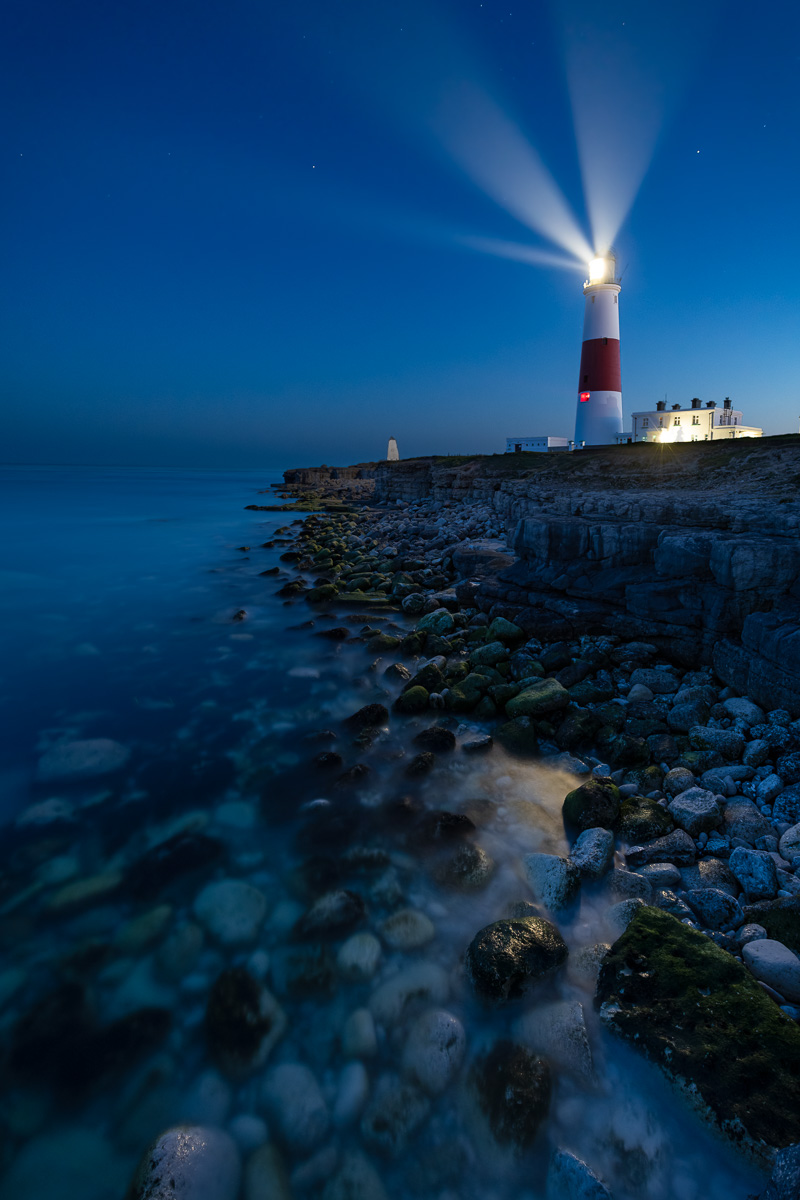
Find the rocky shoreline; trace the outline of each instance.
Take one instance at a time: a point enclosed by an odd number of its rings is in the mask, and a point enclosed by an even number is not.
[[[496,610],[491,583],[516,565],[501,512],[490,501],[423,498],[349,510],[347,503],[277,530],[261,548],[239,547],[251,574],[227,589],[238,601],[219,622],[220,662],[243,656],[235,703],[202,700],[181,726],[169,754],[192,758],[189,796],[177,795],[171,758],[152,760],[110,739],[44,741],[38,767],[38,795],[8,832],[7,870],[0,885],[1,964],[3,1079],[11,1103],[2,1122],[0,1200],[45,1194],[55,1171],[91,1200],[122,1194],[114,1179],[132,1176],[127,1200],[382,1200],[418,1195],[479,1200],[488,1192],[530,1200],[625,1200],[641,1194],[746,1199],[723,1180],[706,1181],[702,1158],[683,1160],[684,1184],[668,1177],[683,1135],[662,1133],[645,1102],[628,1111],[609,1043],[651,1062],[722,1137],[772,1178],[762,1200],[791,1200],[800,1185],[800,721],[782,707],[768,711],[715,676],[712,665],[670,661],[665,646],[593,629],[566,637],[543,616]],[[104,1134],[47,1119],[65,1101]],[[256,575],[259,554],[279,560]]]
[[[405,637],[374,630],[369,649],[397,659],[384,672],[402,685],[393,713],[424,715],[454,727],[461,716],[487,723],[487,733],[462,744],[464,752],[490,752],[493,740],[514,754],[566,759],[590,778],[564,799],[564,821],[573,843],[569,856],[531,854],[524,860],[527,879],[539,910],[553,916],[573,903],[582,881],[606,881],[610,922],[621,936],[602,961],[596,1001],[603,1021],[649,1056],[717,1126],[759,1156],[790,1147],[800,1139],[800,1030],[800,721],[779,707],[768,712],[715,677],[711,666],[692,671],[668,661],[654,644],[589,634],[570,642],[532,635],[503,616],[490,617],[475,604],[490,577],[512,563],[492,507],[452,502],[443,514],[433,501],[423,500],[349,516],[308,519],[299,537],[297,567],[315,578],[296,578],[283,588],[318,607],[350,599],[380,606],[394,603],[417,620]],[[477,992],[502,1000],[528,975],[526,950],[509,921],[477,934],[466,960]],[[720,1084],[722,1064],[735,1053],[742,1072]],[[706,1010],[689,1035],[684,1026],[690,1001]],[[434,752],[419,755],[415,770],[424,772]],[[676,994],[676,965],[684,967]]]

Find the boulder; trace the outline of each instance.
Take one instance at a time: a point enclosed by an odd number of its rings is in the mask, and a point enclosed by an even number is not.
[[[720,826],[722,822],[722,813],[712,793],[701,788],[693,787],[683,792],[669,804],[668,810],[677,825],[695,839],[701,832],[708,832]]]
[[[679,866],[692,864],[697,856],[696,846],[692,839],[684,830],[676,829],[672,833],[640,846],[632,847],[626,856],[628,864],[634,867],[653,862],[668,862]]]
[[[187,1200],[237,1200],[241,1178],[241,1164],[239,1150],[231,1137],[220,1129],[195,1126],[181,1126],[162,1133],[145,1151],[134,1174],[127,1194],[128,1200],[171,1200],[178,1196]]]
[[[704,935],[656,908],[642,907],[610,951],[600,971],[596,1001],[605,1024],[651,1060],[684,1091],[691,1089],[694,1101],[720,1131],[759,1148],[781,1148],[800,1141],[800,1029],[784,1015],[742,965]]]
[[[538,718],[566,709],[570,702],[570,694],[554,679],[550,678],[536,681],[506,703],[506,715],[511,719],[523,716]]]
[[[542,918],[534,917],[522,919],[503,919],[486,926],[475,935],[466,952],[466,971],[473,988],[479,997],[488,1001],[503,1002],[523,994],[529,985],[557,968],[566,960],[568,953],[566,944],[555,926]]]
[[[729,861],[730,870],[741,885],[749,901],[771,899],[777,895],[778,887],[777,870],[774,860],[768,852],[753,850],[738,846],[731,854]]]
[[[561,856],[536,852],[525,856],[523,862],[526,877],[537,903],[554,912],[567,907],[576,896],[580,887],[581,873],[577,866],[570,860]]]
[[[719,930],[726,926],[740,923],[742,918],[741,910],[737,899],[721,889],[713,888],[703,888],[686,891],[684,897],[686,903],[703,926]]]
[[[547,1200],[612,1200],[611,1192],[585,1162],[569,1151],[559,1150],[554,1153],[551,1159],[547,1177],[546,1188]]]
[[[738,838],[754,845],[757,838],[770,834],[770,823],[760,812],[752,801],[742,798],[731,799],[726,805],[723,814],[723,833],[730,838]]]
[[[496,1143],[520,1158],[533,1147],[539,1129],[549,1112],[552,1085],[549,1065],[527,1048],[507,1040],[495,1042],[490,1050],[476,1059],[469,1072],[469,1087]]]
[[[562,809],[565,824],[582,830],[595,827],[612,828],[616,822],[620,811],[620,791],[610,778],[592,778],[566,795]]]
[[[796,1200],[800,1194],[800,1144],[796,1144],[780,1151],[776,1157],[770,1180],[765,1191],[760,1194],[758,1200]]]
[[[710,750],[718,752],[725,760],[734,761],[741,758],[745,743],[742,735],[731,729],[724,730],[707,726],[695,725],[689,731],[689,740],[692,747],[697,750]]]
[[[610,831],[600,828],[586,829],[578,836],[570,852],[570,859],[583,878],[600,879],[609,869],[613,860],[614,846],[614,836]]]
[[[800,1002],[800,958],[782,943],[768,938],[747,941],[741,951],[745,963],[755,977],[765,983],[791,1002]]]

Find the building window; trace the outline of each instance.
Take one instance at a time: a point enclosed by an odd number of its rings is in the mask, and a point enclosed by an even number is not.
[[[642,423],[642,427],[645,428],[649,427],[649,419],[647,418],[643,418]]]
[[[681,417],[677,416],[674,418],[673,425],[676,426],[680,426],[680,418]]]
[[[698,436],[697,434],[693,434],[691,440],[694,441],[699,441]]]
[[[659,418],[659,427],[663,429],[664,423],[664,418],[662,417],[663,418]]]
[[[692,417],[692,424],[695,425],[699,425],[700,423],[700,417],[696,415]]]

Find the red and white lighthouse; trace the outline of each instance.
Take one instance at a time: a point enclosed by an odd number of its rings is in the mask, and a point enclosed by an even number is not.
[[[584,284],[585,308],[575,435],[576,445],[596,446],[615,443],[617,435],[623,432],[620,355],[619,304],[620,283],[616,276],[616,258],[612,252],[590,262],[589,278]]]

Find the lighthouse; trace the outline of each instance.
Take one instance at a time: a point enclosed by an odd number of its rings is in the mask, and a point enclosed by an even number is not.
[[[623,430],[620,357],[619,304],[620,283],[616,275],[616,257],[610,252],[591,261],[589,268],[589,278],[584,284],[585,307],[575,434],[576,445],[594,446],[612,444]]]

